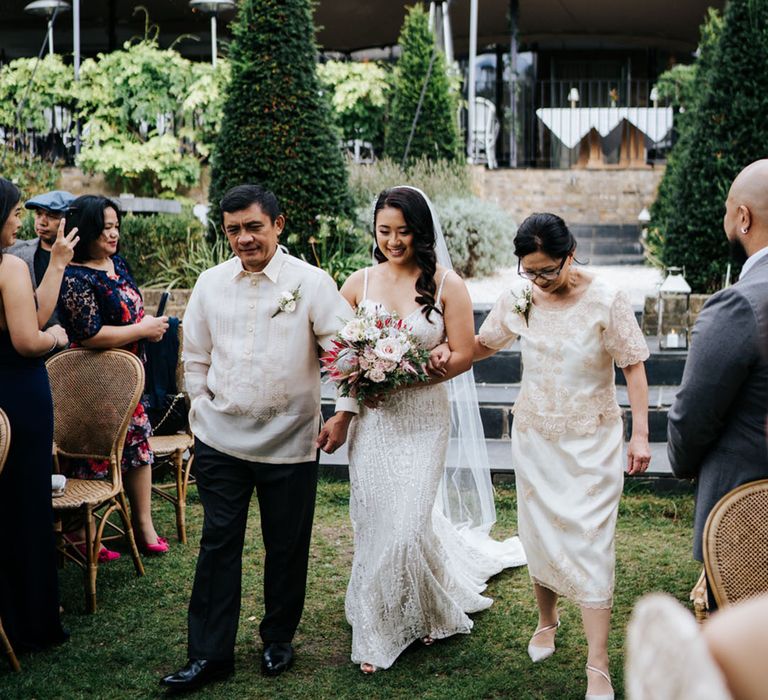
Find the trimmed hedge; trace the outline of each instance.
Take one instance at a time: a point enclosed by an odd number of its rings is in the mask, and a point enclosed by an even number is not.
[[[312,260],[309,238],[319,230],[318,215],[340,215],[350,211],[345,168],[339,144],[339,133],[334,127],[329,105],[316,75],[316,50],[310,0],[240,0],[237,18],[231,26],[233,39],[230,45],[231,78],[224,103],[221,129],[212,154],[212,179],[210,191],[213,220],[218,218],[218,202],[229,187],[245,183],[256,183],[266,186],[278,196],[286,217],[285,235],[296,234],[299,248],[291,251]]]
[[[457,99],[451,92],[443,53],[436,49],[434,36],[429,26],[428,16],[421,6],[417,5],[408,10],[398,42],[402,49],[402,54],[397,63],[390,117],[385,136],[385,155],[398,163],[403,162],[409,163],[423,157],[435,160],[453,160],[457,158],[459,150],[456,115]],[[417,124],[406,156],[406,149],[423,86],[433,55],[434,59]]]
[[[750,163],[765,156],[768,142],[768,39],[768,3],[751,0],[732,0],[726,6],[723,26],[715,38],[704,32],[701,57],[695,78],[699,95],[685,119],[680,139],[673,152],[652,213],[654,232],[662,240],[662,260],[665,265],[685,266],[687,279],[695,292],[712,292],[720,287],[730,256],[723,228],[724,203],[731,183],[740,170]],[[707,37],[716,39],[711,43],[706,41]]]

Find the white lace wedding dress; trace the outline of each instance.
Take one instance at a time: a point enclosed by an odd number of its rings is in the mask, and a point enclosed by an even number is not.
[[[370,663],[384,670],[393,664],[402,651],[416,640],[428,636],[437,639],[470,631],[474,623],[467,614],[488,608],[493,600],[482,595],[487,579],[504,568],[524,564],[525,558],[517,537],[498,544],[494,555],[478,548],[434,506],[442,476],[450,429],[450,408],[446,383],[403,390],[385,399],[377,409],[363,409],[352,425],[349,437],[350,486],[350,513],[354,534],[354,556],[346,600],[346,615],[353,631],[351,659],[356,663]],[[419,308],[404,319],[423,348],[431,349],[443,341],[445,332],[442,316],[432,311],[429,321]],[[367,274],[362,305],[377,306],[367,298]],[[436,299],[440,309],[441,284]]]

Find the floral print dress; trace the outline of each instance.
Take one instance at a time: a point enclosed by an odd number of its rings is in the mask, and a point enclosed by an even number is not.
[[[115,275],[80,265],[70,265],[66,268],[58,304],[59,316],[75,348],[83,341],[96,335],[104,325],[118,326],[139,323],[145,315],[142,297],[125,260],[117,254],[113,258]],[[151,428],[146,409],[146,398],[141,399],[134,412],[126,436],[121,465],[123,471],[153,463],[154,459],[148,440],[151,434]],[[88,479],[106,478],[108,474],[108,461],[87,459],[70,461],[67,472],[70,477]],[[144,343],[139,341],[127,345],[122,348],[135,354],[145,363]]]

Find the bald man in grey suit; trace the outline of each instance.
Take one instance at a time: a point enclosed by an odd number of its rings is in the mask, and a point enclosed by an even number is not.
[[[734,180],[727,199],[724,228],[735,259],[744,263],[739,282],[713,295],[704,306],[696,322],[680,390],[668,415],[668,453],[675,476],[696,479],[696,496],[694,534],[694,557],[702,562],[702,533],[707,516],[720,498],[739,485],[768,477],[768,449],[766,445],[766,415],[768,408],[768,362],[766,355],[768,320],[768,160],[759,160],[746,167]]]

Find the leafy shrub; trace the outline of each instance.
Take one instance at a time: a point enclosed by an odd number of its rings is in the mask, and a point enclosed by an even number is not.
[[[387,125],[385,141],[385,155],[399,162],[407,162],[421,158],[455,160],[459,154],[459,145],[456,112],[459,97],[451,91],[444,56],[436,47],[434,36],[429,26],[428,16],[421,6],[417,5],[408,10],[398,42],[403,49],[396,68],[390,119]],[[412,141],[408,144],[425,80],[429,76]]]
[[[308,239],[312,255],[308,261],[325,270],[340,287],[353,272],[371,264],[371,238],[363,227],[345,217],[319,215],[318,219],[319,227],[317,233]],[[299,240],[295,234],[287,238],[287,243],[290,250]]]
[[[0,155],[0,174],[18,186],[22,193],[22,200],[26,200],[37,194],[55,189],[59,176],[59,170],[55,163],[22,153],[16,152],[10,148],[5,148]]]
[[[296,252],[310,259],[312,254],[309,238],[318,232],[317,214],[337,216],[348,213],[349,205],[344,162],[338,145],[339,135],[333,124],[330,107],[322,93],[316,70],[316,50],[310,0],[240,0],[237,18],[231,25],[233,37],[230,47],[231,77],[224,102],[222,124],[212,156],[212,175],[210,198],[215,219],[220,198],[232,186],[250,182],[261,184],[278,194],[286,216],[286,235],[295,234],[297,238]]]
[[[511,265],[514,258],[513,241],[517,226],[510,220],[510,215],[494,204],[476,197],[464,196],[439,200],[435,203],[454,269],[465,278],[492,274],[500,268]]]
[[[174,276],[162,276],[169,264],[183,269],[189,256],[190,239],[204,236],[203,227],[199,220],[190,214],[186,213],[182,215],[158,214],[148,216],[128,214],[123,217],[121,225],[120,254],[126,258],[138,285],[143,286],[155,283],[167,286]]]
[[[36,58],[18,58],[0,68],[0,124],[13,128],[29,129],[40,132],[47,131],[45,112],[57,106],[64,106],[71,109],[74,105],[73,81],[74,77],[71,67],[67,66],[59,54],[49,54],[38,62]],[[24,104],[17,123],[17,113],[22,100]],[[34,71],[34,84],[29,85]]]
[[[331,93],[331,103],[336,120],[345,140],[360,139],[371,142],[376,153],[380,153],[383,145],[385,120],[391,83],[391,77],[386,68],[375,62],[352,62],[331,61],[318,65],[318,75],[322,83]]]
[[[394,160],[384,158],[370,165],[362,165],[348,162],[350,191],[356,209],[365,208],[370,212],[374,200],[383,189],[399,185],[407,184],[421,189],[433,200],[441,198],[466,196],[471,188],[471,173],[466,165],[455,162],[423,158],[413,161],[405,170]],[[366,227],[370,229],[370,223],[366,223]]]
[[[171,240],[163,240],[151,257],[154,264],[155,275],[149,281],[147,285],[191,289],[202,272],[223,262],[232,257],[232,252],[227,240],[220,236],[211,241],[201,228],[187,230],[183,245],[183,252],[179,251],[176,245]]]

